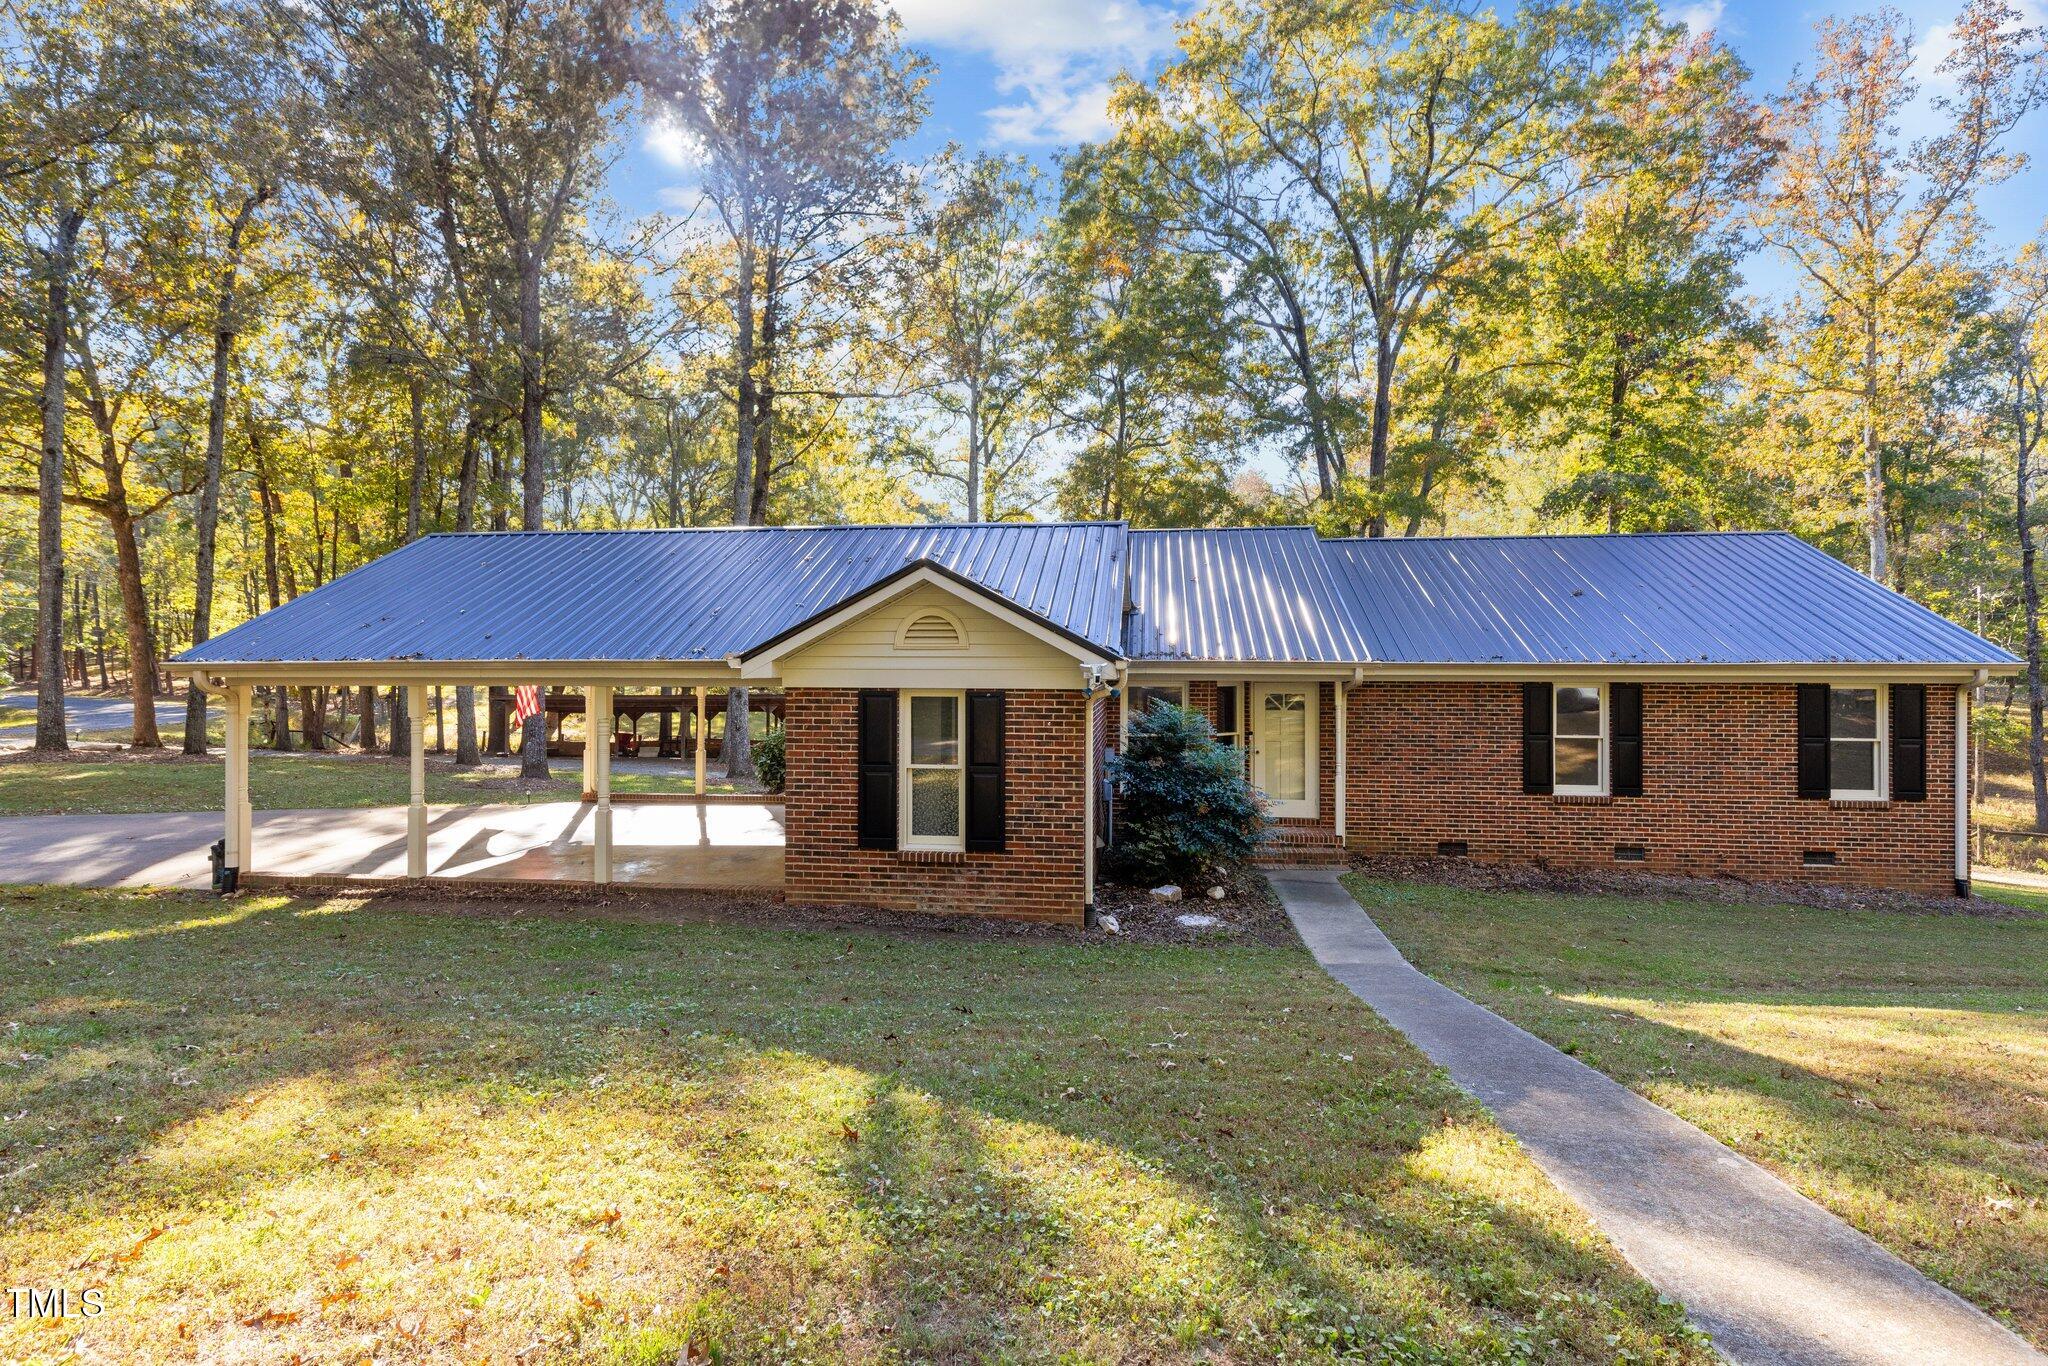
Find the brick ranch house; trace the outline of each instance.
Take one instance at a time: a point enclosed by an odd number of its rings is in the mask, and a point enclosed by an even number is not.
[[[428,684],[562,683],[583,688],[596,734],[609,734],[617,689],[750,687],[782,690],[788,771],[782,802],[786,899],[1078,922],[1092,909],[1097,851],[1116,828],[1103,763],[1132,711],[1161,699],[1197,709],[1239,750],[1274,819],[1269,857],[1313,861],[1356,851],[1878,885],[1934,894],[1967,891],[1969,817],[1965,758],[1970,686],[2018,664],[2012,655],[1781,532],[1333,541],[1304,528],[1139,531],[1117,522],[429,535],[180,657],[230,710],[226,863],[250,862],[246,724],[254,684],[402,684],[414,690],[408,873],[429,876],[419,721]],[[587,753],[585,799],[595,803],[594,879],[611,880],[609,746]]]

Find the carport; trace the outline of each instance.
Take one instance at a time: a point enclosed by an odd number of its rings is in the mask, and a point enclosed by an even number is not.
[[[271,877],[338,879],[443,878],[478,883],[569,881],[703,888],[779,889],[782,881],[782,810],[779,801],[706,793],[706,725],[710,689],[736,680],[685,675],[650,664],[616,665],[597,673],[584,664],[574,677],[514,664],[486,665],[451,661],[390,665],[376,677],[359,666],[232,664],[193,670],[193,682],[220,697],[226,714],[224,865],[243,879]],[[614,796],[611,743],[584,745],[580,802],[428,806],[425,723],[429,691],[435,686],[512,686],[522,682],[572,685],[581,691],[592,736],[610,736],[619,689],[681,686],[695,693],[697,716],[693,794]],[[261,848],[249,789],[250,725],[258,686],[403,686],[407,699],[409,798],[406,807],[341,812],[279,812],[263,822]]]

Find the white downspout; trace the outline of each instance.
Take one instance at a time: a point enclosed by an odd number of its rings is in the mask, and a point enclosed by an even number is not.
[[[1970,745],[1969,722],[1969,688],[1960,684],[1956,689],[1955,727],[1953,745],[1955,770],[1954,787],[1955,890],[1958,896],[1967,896],[1970,890],[1971,872],[1969,841],[1969,759]]]
[[[1084,911],[1084,923],[1092,925],[1096,915],[1096,866],[1098,765],[1097,698],[1102,691],[1099,669],[1089,667],[1084,670]]]

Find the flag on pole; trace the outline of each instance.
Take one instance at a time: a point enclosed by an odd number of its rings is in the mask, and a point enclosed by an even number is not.
[[[518,730],[522,728],[528,718],[540,714],[543,710],[540,691],[538,685],[517,685],[514,691],[513,729]]]

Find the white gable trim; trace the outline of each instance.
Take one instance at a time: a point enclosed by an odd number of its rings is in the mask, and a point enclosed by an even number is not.
[[[1085,665],[1110,666],[1113,657],[1086,647],[1019,609],[998,594],[924,565],[908,573],[886,579],[842,601],[838,606],[797,631],[752,652],[733,657],[744,680],[779,677],[781,660],[912,590],[928,586],[985,611],[1010,626]]]

